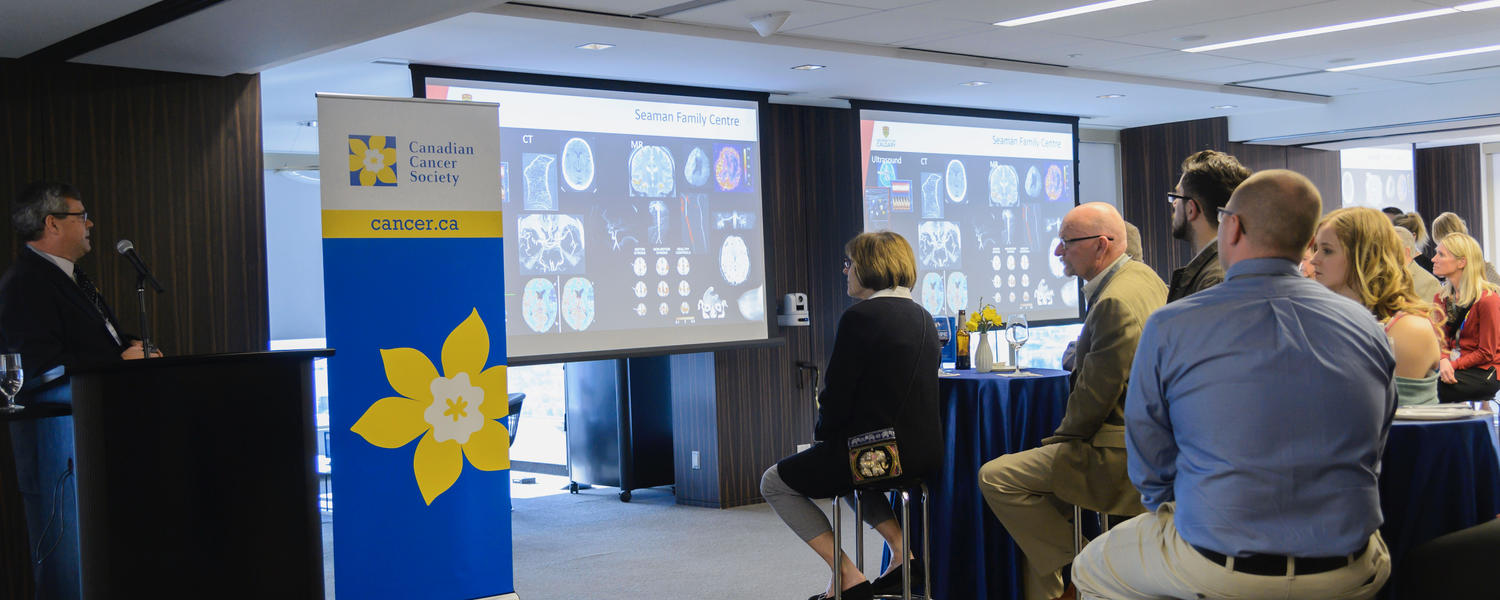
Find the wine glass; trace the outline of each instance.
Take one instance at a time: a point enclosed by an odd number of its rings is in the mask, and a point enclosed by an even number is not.
[[[1012,349],[1012,353],[1016,358],[1014,368],[1019,371],[1019,350],[1029,340],[1029,326],[1025,314],[1014,314],[1005,316],[1006,328],[1006,337]]]
[[[948,317],[933,317],[933,322],[937,333],[937,337],[940,342],[940,352],[939,371],[942,372],[942,353],[944,348],[946,348],[951,339],[952,335]]]
[[[6,400],[5,406],[0,407],[0,412],[13,413],[21,411],[24,407],[14,403],[14,397],[20,390],[24,381],[22,366],[21,355],[17,353],[0,354],[0,393],[4,393]]]

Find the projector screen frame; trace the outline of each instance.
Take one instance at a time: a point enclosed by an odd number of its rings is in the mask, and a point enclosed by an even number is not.
[[[671,96],[694,97],[752,102],[756,105],[758,125],[757,142],[761,150],[760,162],[764,166],[769,129],[765,116],[769,107],[769,93],[678,85],[458,67],[413,63],[409,67],[414,98],[426,98],[428,79],[463,79],[484,82]],[[771,227],[764,225],[767,198],[775,187],[776,174],[763,168],[759,174],[761,183],[760,206],[764,270],[765,337],[734,341],[697,343],[507,357],[507,363],[516,366],[696,353],[726,350],[781,346],[786,343],[785,334],[775,320],[778,306],[773,267],[768,261],[771,247]]]
[[[903,103],[858,99],[850,99],[850,117],[855,135],[850,142],[854,156],[861,156],[863,142],[858,135],[863,110],[921,114],[1064,124],[1071,126],[1073,171],[1074,207],[1079,205],[1079,188],[1081,181],[1079,174],[1079,117],[1074,116],[946,106]],[[1027,320],[1030,326],[1068,325],[1082,323],[1084,314],[1084,304],[1080,298],[1077,317],[1055,319]],[[853,161],[854,172],[851,178],[864,186],[861,161]],[[855,189],[852,195],[858,205],[857,210],[863,214],[863,189]],[[1078,285],[1081,296],[1082,284],[1081,278]]]

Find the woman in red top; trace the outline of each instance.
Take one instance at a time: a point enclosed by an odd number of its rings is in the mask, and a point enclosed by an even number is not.
[[[1433,261],[1433,273],[1446,279],[1441,291],[1434,299],[1445,315],[1445,354],[1440,361],[1438,393],[1441,402],[1452,402],[1491,399],[1500,388],[1495,369],[1500,365],[1500,288],[1484,279],[1485,264],[1479,244],[1467,234],[1453,232],[1440,240]]]

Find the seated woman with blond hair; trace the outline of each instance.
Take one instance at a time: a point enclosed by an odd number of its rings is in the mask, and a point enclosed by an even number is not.
[[[1438,319],[1436,307],[1416,297],[1410,275],[1405,268],[1404,249],[1389,221],[1381,212],[1368,208],[1343,208],[1328,214],[1320,223],[1314,238],[1314,255],[1310,262],[1317,280],[1334,292],[1357,301],[1373,313],[1384,325],[1396,358],[1395,376],[1398,405],[1431,404],[1438,402],[1440,332],[1434,324]]]
[[[1440,362],[1438,395],[1441,402],[1453,402],[1491,399],[1500,388],[1496,378],[1496,367],[1500,365],[1500,287],[1486,280],[1484,269],[1486,265],[1478,242],[1467,234],[1453,233],[1440,239],[1433,260],[1433,274],[1447,279],[1436,299],[1443,314],[1448,351]]]

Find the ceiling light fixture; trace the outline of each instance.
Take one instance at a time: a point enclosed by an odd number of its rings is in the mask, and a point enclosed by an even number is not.
[[[384,57],[378,58],[371,61],[372,64],[378,64],[402,66],[406,66],[410,64],[409,60],[400,58]]]
[[[991,82],[975,80],[960,83],[959,85],[963,86],[972,87],[977,87],[987,85]]]
[[[615,44],[593,42],[595,43],[587,43],[576,46],[575,48],[585,50],[606,50],[615,47]]]
[[[1110,0],[1041,14],[993,23],[994,26],[1012,27],[1100,11],[1148,2],[1152,0]]]
[[[1324,69],[1330,72],[1339,72],[1417,62],[1500,51],[1500,44],[1488,46],[1409,57]]]
[[[1209,108],[1219,110],[1225,110],[1237,108],[1237,105],[1229,104],[1221,104],[1219,105],[1214,105]]]
[[[1283,33],[1256,37],[1183,49],[1184,52],[1196,53],[1318,35],[1385,25],[1465,12],[1469,12],[1500,7],[1500,0],[1488,0],[1458,6],[1383,17]]]
[[[1122,98],[1126,96],[1124,94],[1114,93],[1109,94],[1105,94],[1097,96],[1097,98],[1102,99],[1113,99]]]
[[[821,70],[827,67],[823,65],[809,64],[802,65],[791,67],[791,69],[796,70],[806,71]]]

